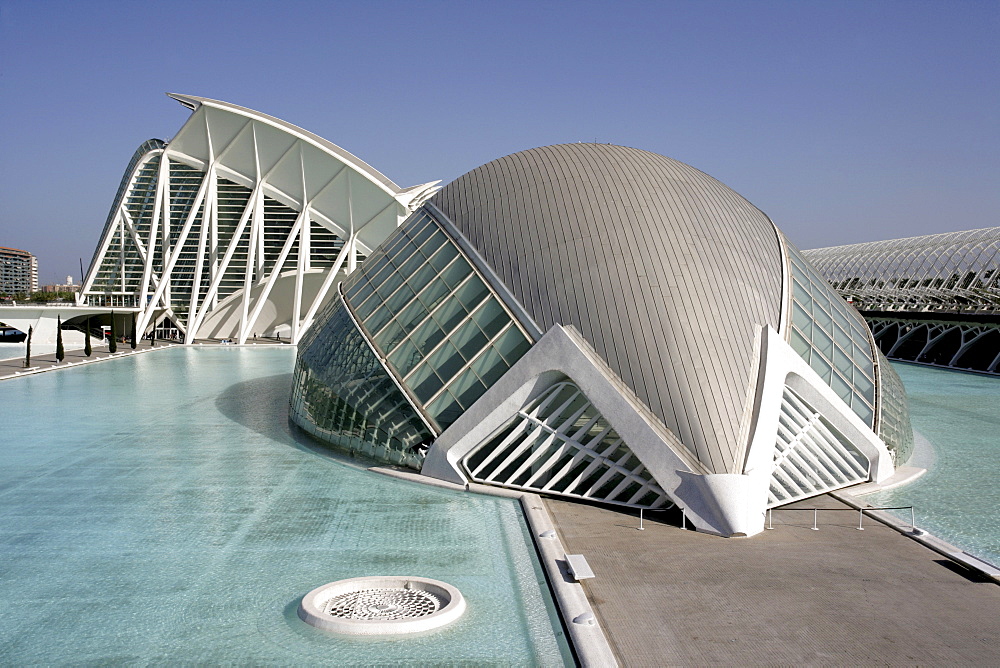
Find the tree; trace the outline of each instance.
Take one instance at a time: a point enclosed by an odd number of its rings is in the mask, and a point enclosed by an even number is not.
[[[109,342],[109,352],[113,354],[117,352],[117,330],[114,317],[114,313],[112,310],[111,317],[110,335]]]
[[[92,353],[91,337],[90,333],[91,323],[89,316],[86,320],[85,329],[85,348],[84,346],[85,357],[90,357]]]
[[[24,365],[25,368],[29,368],[31,364],[31,342],[33,331],[33,329],[30,325],[26,342],[26,355]]]
[[[61,322],[61,317],[57,314],[57,326],[56,349],[55,354],[58,362],[62,362],[65,357],[65,353],[62,335]]]
[[[137,331],[136,314],[133,312],[131,316],[131,339],[130,346],[132,350],[136,349],[137,343]]]

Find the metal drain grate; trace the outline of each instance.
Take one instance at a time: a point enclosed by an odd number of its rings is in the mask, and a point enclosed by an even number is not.
[[[402,576],[372,576],[342,580],[318,587],[304,596],[299,604],[298,617],[312,626],[337,633],[367,635],[390,635],[423,632],[454,622],[464,613],[467,604],[458,589],[446,583],[426,578]]]
[[[337,595],[330,599],[323,608],[324,613],[337,618],[359,620],[385,620],[408,619],[423,617],[434,613],[442,606],[438,597],[426,590],[399,588],[372,588]]]

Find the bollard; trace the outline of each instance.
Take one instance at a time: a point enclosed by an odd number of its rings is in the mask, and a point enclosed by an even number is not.
[[[772,509],[768,507],[767,512],[768,520],[768,524],[766,528],[768,530],[773,530],[772,521]]]
[[[864,510],[863,509],[859,509],[859,525],[856,530],[864,530],[863,525],[862,527],[863,521],[863,514]]]
[[[681,508],[682,514],[682,529],[686,529],[686,513],[684,508]]]
[[[643,523],[643,510],[644,509],[640,508],[640,523],[638,529],[640,531],[644,530]]]
[[[811,529],[815,531],[818,531],[817,521],[818,517],[818,508],[814,508],[814,523]]]

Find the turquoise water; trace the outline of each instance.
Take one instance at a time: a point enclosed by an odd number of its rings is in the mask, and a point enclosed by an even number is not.
[[[166,664],[353,665],[564,665],[572,662],[518,505],[512,500],[458,493],[392,479],[343,462],[288,428],[287,404],[294,349],[177,348],[0,383],[0,601],[0,662],[7,664]],[[314,587],[338,579],[375,574],[417,575],[457,585],[468,601],[468,613],[451,627],[419,636],[391,639],[344,639],[306,626],[294,614],[299,598]]]
[[[978,375],[906,364],[893,363],[906,388],[914,429],[927,439],[933,447],[932,457],[918,451],[915,455],[930,463],[928,473],[914,483],[897,489],[866,496],[864,500],[876,505],[913,505],[918,525],[945,540],[995,564],[1000,564],[1000,439],[1000,379]],[[909,521],[909,511],[904,511],[899,515]],[[925,467],[925,462],[917,461],[916,465]]]

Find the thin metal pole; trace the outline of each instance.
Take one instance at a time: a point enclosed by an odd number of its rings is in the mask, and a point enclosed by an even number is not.
[[[818,516],[818,508],[814,508],[814,523],[812,527],[810,528],[813,530],[818,530],[817,522]]]
[[[916,532],[915,522],[914,507],[912,506],[910,507],[911,513],[911,532]]]
[[[864,509],[862,508],[863,509],[859,509],[859,525],[856,530],[864,530],[863,525],[862,527],[863,521],[863,517]]]
[[[682,514],[682,529],[686,529],[686,512],[684,508],[681,508]]]
[[[644,509],[640,508],[640,524],[638,528],[640,531],[644,530],[643,521],[643,510]]]
[[[772,521],[772,510],[773,509],[769,508],[767,510],[768,524],[766,528],[768,530],[773,530]]]

